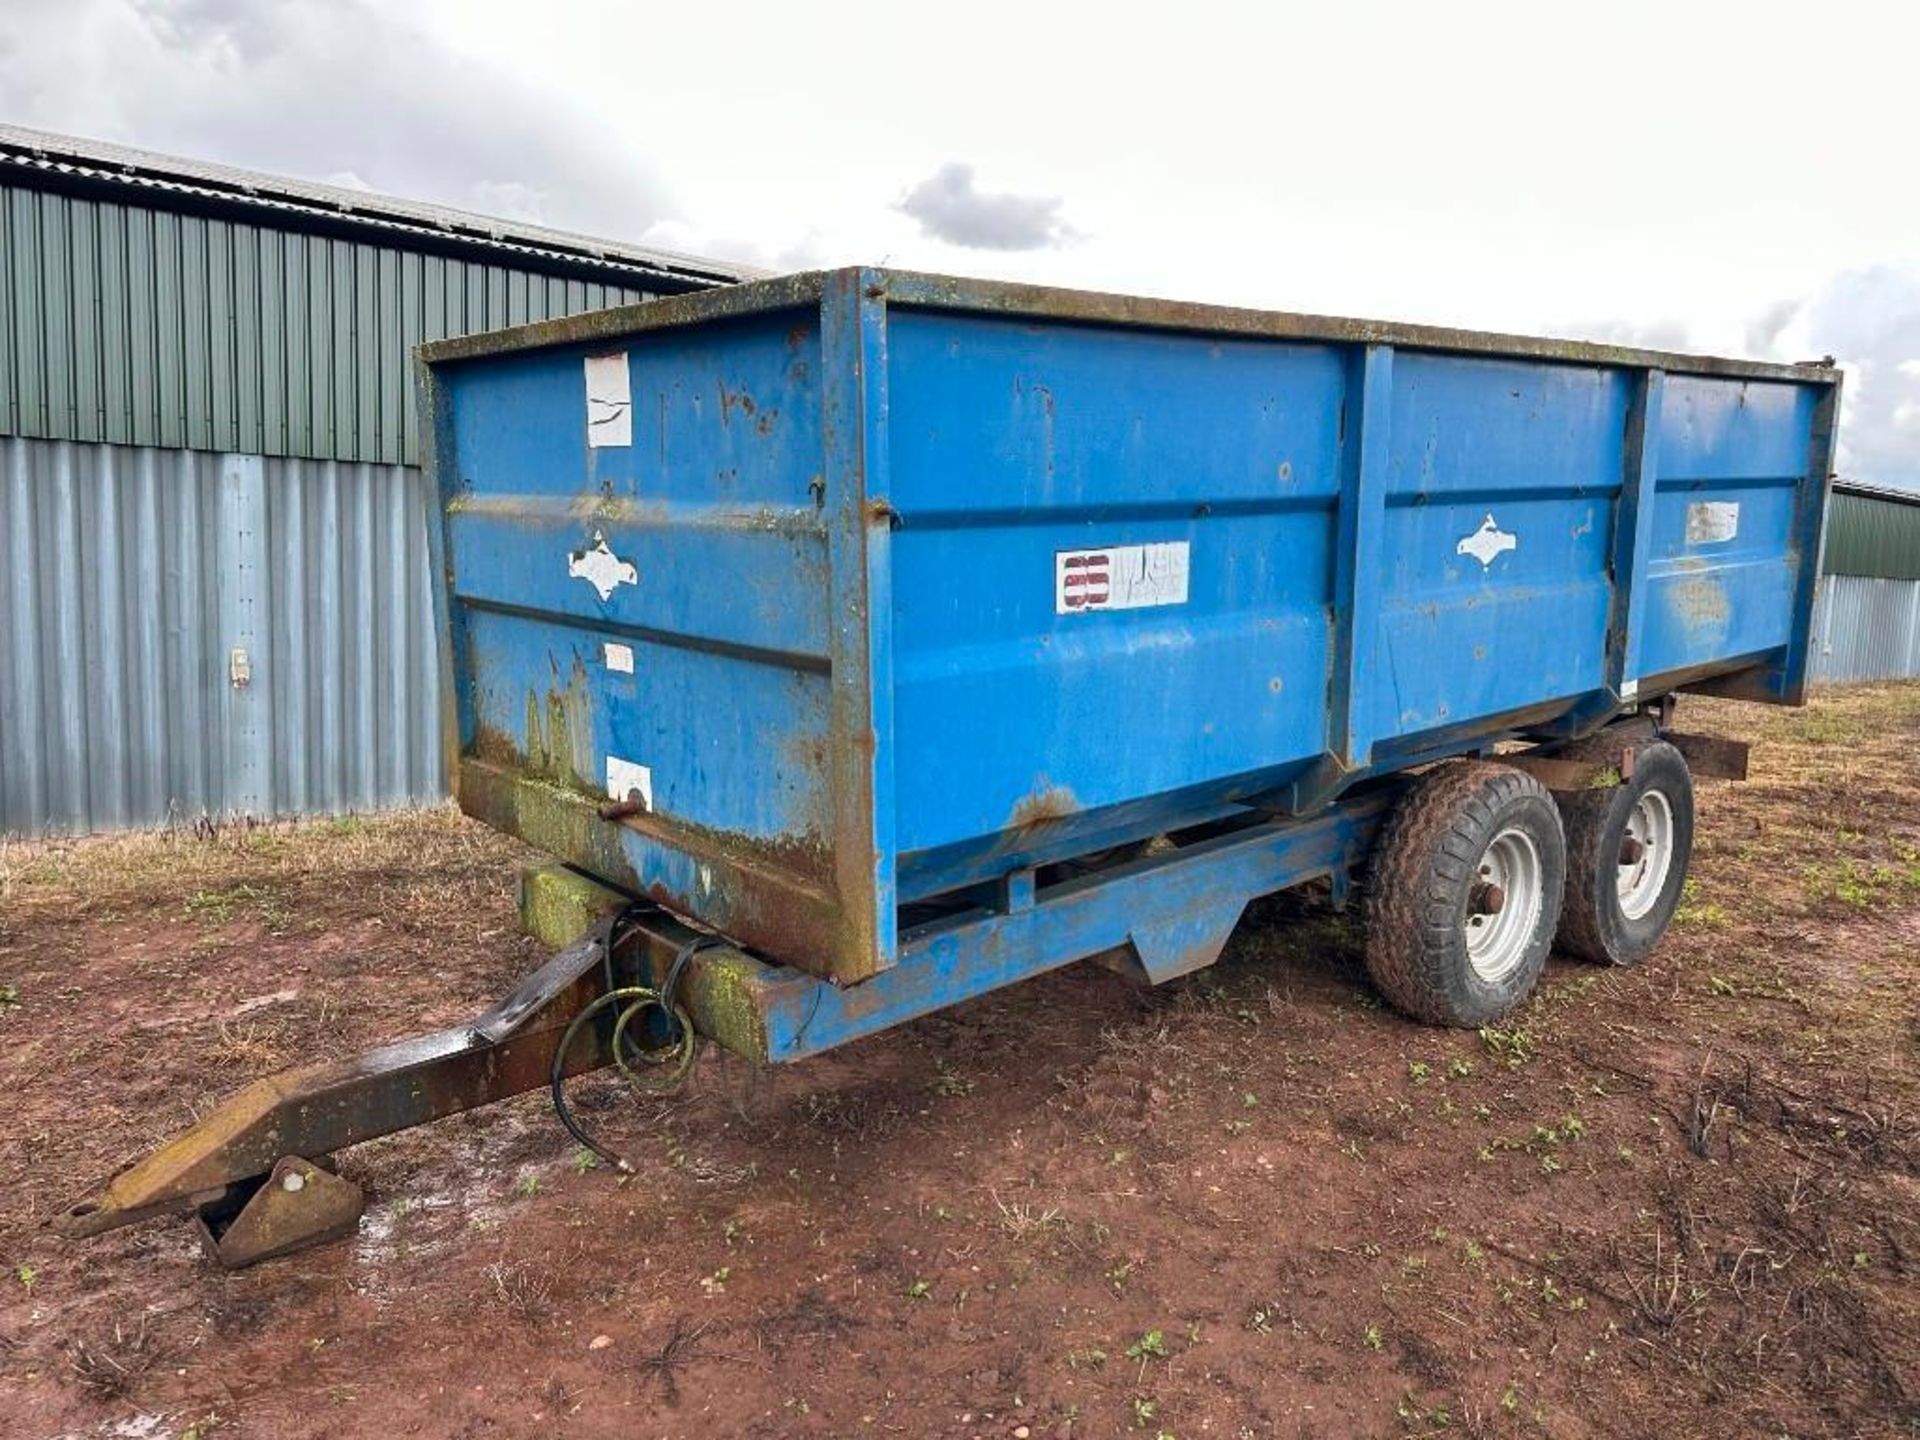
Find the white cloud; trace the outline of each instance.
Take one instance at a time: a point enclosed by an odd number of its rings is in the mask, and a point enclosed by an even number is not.
[[[1076,237],[1063,218],[1061,197],[986,191],[978,187],[972,165],[950,160],[913,187],[898,203],[897,209],[917,221],[922,235],[962,248],[980,250],[1025,251],[1059,247]]]
[[[144,147],[494,213],[630,236],[673,211],[669,192],[645,151],[608,136],[591,109],[537,77],[522,78],[511,66],[462,59],[438,36],[409,23],[407,9],[358,0],[9,0],[5,41],[0,43],[0,89],[11,121]]]
[[[1838,466],[1842,476],[1884,485],[1920,488],[1920,264],[1863,267],[1838,273],[1793,309],[1776,334],[1772,358],[1799,360],[1831,355],[1846,369]]]

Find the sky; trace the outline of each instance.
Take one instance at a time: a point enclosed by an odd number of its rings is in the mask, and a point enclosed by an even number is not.
[[[1901,8],[1854,5],[1309,3],[1053,6],[1041,0],[935,5],[734,1],[723,8],[643,3],[335,0],[7,0],[0,12],[0,119],[788,270],[866,262],[1262,307],[1562,335],[1783,360],[1836,356],[1847,369],[1840,471],[1851,479],[1920,489],[1920,126],[1911,71],[1920,25]]]

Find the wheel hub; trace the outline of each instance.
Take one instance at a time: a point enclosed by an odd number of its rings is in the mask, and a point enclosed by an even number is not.
[[[1629,920],[1639,920],[1652,911],[1662,895],[1673,861],[1675,842],[1675,823],[1671,805],[1663,791],[1650,789],[1638,798],[1630,815],[1620,846],[1617,871],[1617,895],[1622,914]]]
[[[1497,984],[1522,963],[1533,940],[1544,901],[1544,866],[1534,841],[1524,830],[1514,827],[1497,834],[1479,861],[1477,876],[1469,892],[1464,927],[1468,960],[1481,979]]]

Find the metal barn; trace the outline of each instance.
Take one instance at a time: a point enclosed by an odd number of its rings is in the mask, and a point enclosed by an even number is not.
[[[416,463],[410,352],[417,343],[733,282],[756,273],[738,266],[0,125],[0,834],[78,834],[228,812],[275,815],[364,809],[444,796],[439,689],[424,534],[428,500]]]
[[[1825,553],[1815,623],[1814,659],[1816,678],[1831,683],[1920,677],[1920,492],[1886,489],[1838,480],[1830,502]]]

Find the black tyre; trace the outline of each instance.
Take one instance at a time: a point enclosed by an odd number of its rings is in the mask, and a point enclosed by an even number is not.
[[[1553,941],[1565,883],[1565,846],[1560,815],[1549,792],[1535,778],[1509,766],[1479,760],[1447,762],[1417,780],[1388,819],[1374,850],[1366,887],[1366,964],[1376,985],[1395,1006],[1413,1018],[1439,1024],[1476,1028],[1495,1020],[1525,997],[1536,984]]]
[[[1618,786],[1564,795],[1560,806],[1567,843],[1567,869],[1558,940],[1562,950],[1603,964],[1630,965],[1644,958],[1660,940],[1679,902],[1689,867],[1694,818],[1691,778],[1682,754],[1669,743],[1656,742],[1635,747],[1633,777]]]

